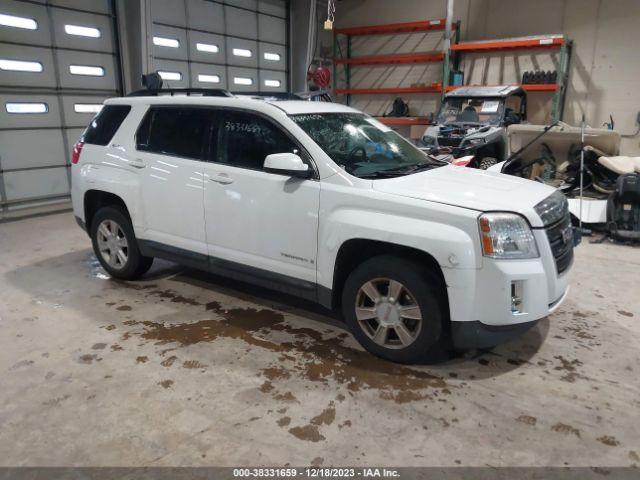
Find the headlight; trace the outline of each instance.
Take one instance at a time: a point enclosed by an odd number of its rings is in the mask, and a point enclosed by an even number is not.
[[[539,255],[534,237],[530,227],[526,220],[519,215],[511,213],[487,213],[480,216],[478,220],[483,252],[484,256],[501,259],[520,259],[537,258]]]

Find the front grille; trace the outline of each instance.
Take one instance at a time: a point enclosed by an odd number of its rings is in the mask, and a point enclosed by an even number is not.
[[[552,253],[554,257],[557,273],[561,274],[568,269],[572,262],[574,242],[573,241],[573,232],[569,213],[567,211],[564,217],[557,222],[549,226],[545,229],[550,245]]]

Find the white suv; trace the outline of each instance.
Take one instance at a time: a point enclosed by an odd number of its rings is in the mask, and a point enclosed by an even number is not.
[[[75,147],[72,160],[73,206],[78,223],[89,232],[97,258],[110,275],[130,280],[148,271],[155,256],[316,301],[329,308],[340,307],[352,333],[368,351],[395,362],[424,362],[448,338],[459,348],[491,347],[525,331],[537,321],[555,310],[566,297],[574,244],[567,203],[562,194],[542,184],[510,176],[444,164],[428,156],[372,117],[343,105],[322,102],[261,100],[234,96],[222,91],[201,95],[142,95],[108,100]]]

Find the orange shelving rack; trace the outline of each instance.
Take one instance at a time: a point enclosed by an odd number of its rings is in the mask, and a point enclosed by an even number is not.
[[[521,50],[537,50],[541,49],[558,50],[560,56],[557,69],[557,83],[551,84],[525,84],[519,85],[527,92],[553,92],[553,98],[551,120],[556,121],[562,119],[572,48],[572,41],[560,34],[555,35],[544,35],[514,38],[462,42],[451,45],[450,49],[454,64],[457,68],[460,60],[459,55],[466,53],[480,53],[501,52]],[[454,90],[455,86],[445,87],[445,91]]]
[[[418,64],[436,62],[442,62],[448,59],[449,52],[419,52],[355,57],[351,56],[351,37],[369,35],[388,35],[408,33],[445,31],[446,19],[438,19],[412,22],[340,28],[334,29],[334,90],[337,94],[346,95],[346,104],[350,103],[352,95],[369,94],[405,94],[416,93],[433,94],[442,92],[442,83],[426,85],[399,87],[362,88],[356,88],[351,85],[351,66],[360,66]],[[339,36],[346,36],[346,51],[343,52]],[[456,34],[456,42],[459,29],[459,22],[453,24]],[[342,67],[342,76],[339,77],[338,66]]]

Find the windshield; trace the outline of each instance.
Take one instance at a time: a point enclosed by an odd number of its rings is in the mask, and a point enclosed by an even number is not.
[[[439,166],[439,163],[412,145],[391,129],[372,118],[363,114],[351,113],[317,113],[309,114],[291,115],[292,120],[298,124],[324,151],[335,162],[352,175],[364,178],[413,173],[418,167],[422,168]]]
[[[461,98],[451,97],[445,99],[439,112],[437,120],[438,124],[463,123],[490,125],[498,125],[501,119],[503,99],[499,98]]]

